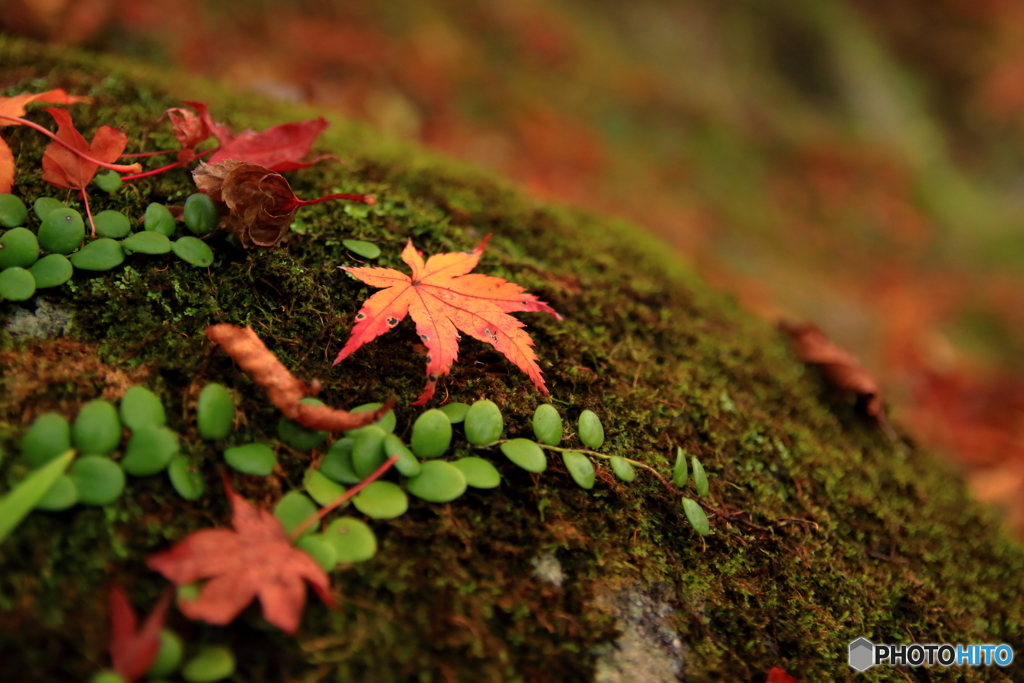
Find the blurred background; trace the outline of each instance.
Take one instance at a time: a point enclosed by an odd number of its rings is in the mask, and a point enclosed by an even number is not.
[[[350,0],[0,0],[0,29],[8,33],[109,52],[212,77],[280,98],[304,102],[366,121],[381,131],[497,170],[536,196],[624,217],[666,238],[703,275],[763,316],[813,322],[858,356],[883,385],[896,420],[910,427],[923,443],[961,464],[978,497],[1002,506],[1012,527],[1024,530],[1024,0],[700,0],[395,0],[373,3]]]

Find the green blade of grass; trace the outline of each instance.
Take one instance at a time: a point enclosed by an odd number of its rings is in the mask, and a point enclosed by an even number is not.
[[[54,483],[65,471],[74,457],[74,450],[69,450],[43,467],[35,471],[14,487],[0,502],[0,544],[15,529],[47,492]]]

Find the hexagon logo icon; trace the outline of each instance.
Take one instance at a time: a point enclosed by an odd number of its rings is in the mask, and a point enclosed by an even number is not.
[[[861,637],[849,643],[848,658],[849,666],[860,672],[865,671],[873,665],[873,658],[874,644],[865,638]]]

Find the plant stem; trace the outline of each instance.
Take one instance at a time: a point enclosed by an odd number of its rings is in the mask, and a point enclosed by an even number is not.
[[[17,117],[13,117],[0,114],[0,120],[10,121],[16,123],[29,127],[45,135],[66,148],[84,160],[104,168],[122,173],[129,173],[136,172],[141,170],[141,165],[137,164],[127,165],[120,165],[107,163],[94,158],[81,150],[76,148],[69,144],[47,129],[29,120]]]
[[[376,202],[376,195],[363,195],[343,193],[338,193],[311,200],[302,200],[296,198],[295,202],[297,206],[307,206],[316,204],[335,199],[346,199],[360,202],[373,206]]]
[[[609,460],[613,457],[618,457],[636,467],[649,471],[658,479],[662,482],[669,491],[673,491],[674,487],[654,468],[642,462],[621,456],[612,456],[584,449],[553,446],[539,442],[535,442],[539,446],[544,449],[561,452],[572,452],[581,453],[603,459]],[[497,445],[511,441],[507,439],[494,442],[489,446]]]
[[[162,151],[147,152],[137,153],[123,154],[120,158],[144,158],[173,153],[175,153],[179,150],[164,150]]]
[[[93,218],[85,189],[80,189],[80,194],[86,210],[91,230],[90,236],[94,239],[96,235],[95,226]]]
[[[152,170],[131,175],[126,175],[121,177],[121,181],[127,181],[139,179],[156,175],[173,169],[182,165],[181,162],[174,162],[174,163]],[[197,159],[217,151],[219,147],[213,148],[195,157]]]
[[[292,531],[291,536],[293,541],[297,540],[310,526],[322,520],[325,516],[360,492],[365,487],[380,477],[398,461],[398,455],[392,456],[375,471],[360,483],[356,485],[309,517]]]

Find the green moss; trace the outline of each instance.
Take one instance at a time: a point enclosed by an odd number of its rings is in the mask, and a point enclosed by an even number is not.
[[[647,462],[670,474],[677,444],[701,459],[711,478],[712,536],[702,540],[689,528],[677,497],[641,471],[633,485],[600,483],[590,492],[578,488],[557,462],[540,478],[518,469],[493,449],[486,453],[505,478],[496,491],[470,491],[448,506],[413,501],[406,516],[372,524],[381,546],[374,559],[332,576],[342,607],[335,613],[311,599],[297,639],[268,629],[253,606],[228,628],[208,628],[173,613],[170,624],[193,650],[200,642],[229,644],[237,654],[241,679],[301,680],[315,671],[326,680],[479,680],[538,681],[589,680],[621,631],[635,639],[650,631],[616,611],[618,596],[655,591],[678,638],[687,680],[748,680],[778,664],[803,680],[905,680],[899,671],[879,668],[855,677],[845,664],[847,642],[861,635],[885,642],[1022,642],[1024,552],[1000,532],[994,515],[970,501],[956,474],[913,446],[891,442],[801,364],[775,330],[709,288],[659,244],[626,225],[563,208],[539,206],[484,173],[373,137],[360,126],[335,120],[320,145],[347,158],[346,165],[323,163],[290,176],[297,195],[307,198],[339,189],[379,195],[374,208],[330,203],[301,210],[302,231],[270,251],[241,251],[213,237],[216,261],[207,271],[166,256],[133,255],[110,273],[82,274],[45,294],[52,308],[75,312],[68,339],[50,341],[0,332],[0,447],[9,454],[34,415],[54,409],[72,418],[79,405],[100,396],[115,400],[132,382],[142,382],[163,400],[171,426],[205,477],[208,493],[196,502],[182,501],[163,476],[130,480],[125,495],[108,508],[32,515],[0,549],[0,679],[83,680],[107,662],[105,582],[118,579],[142,610],[152,605],[165,584],[143,561],[193,530],[227,522],[227,505],[215,482],[221,452],[195,433],[195,399],[207,382],[221,382],[238,398],[239,424],[231,443],[273,439],[279,415],[225,354],[210,349],[202,329],[215,321],[252,326],[295,374],[322,381],[324,402],[343,407],[398,396],[399,434],[406,438],[416,411],[403,406],[423,389],[425,363],[408,322],[331,368],[361,301],[372,291],[336,270],[351,262],[341,239],[368,239],[382,247],[381,266],[404,268],[398,256],[408,237],[427,254],[470,247],[491,232],[495,234],[478,270],[515,280],[565,315],[563,323],[541,314],[520,314],[532,335],[556,406],[569,426],[585,408],[599,414],[608,438],[602,450]],[[137,138],[165,109],[185,99],[208,100],[216,119],[255,128],[316,115],[170,76],[153,78],[121,63],[0,39],[5,94],[58,87],[95,96],[94,106],[73,106],[73,117],[87,137],[101,123],[118,125],[134,137],[132,150],[174,146],[165,126]],[[442,382],[438,395],[465,402],[487,397],[501,406],[510,436],[531,436],[531,414],[544,399],[517,369],[484,345],[465,339],[452,375]],[[116,209],[137,220],[151,201],[178,205],[195,190],[184,170],[91,198],[93,210]],[[63,194],[41,183],[39,162],[44,139],[26,128],[4,128],[20,168],[15,191],[26,201]],[[299,486],[309,458],[283,450],[283,476],[238,477],[237,489],[266,508]],[[550,556],[561,562],[565,579],[560,587],[533,576],[534,558]],[[1009,680],[1023,669],[962,671],[959,680]],[[0,466],[0,482],[17,480],[25,468],[10,454]],[[0,315],[9,319],[28,306],[4,302]]]

